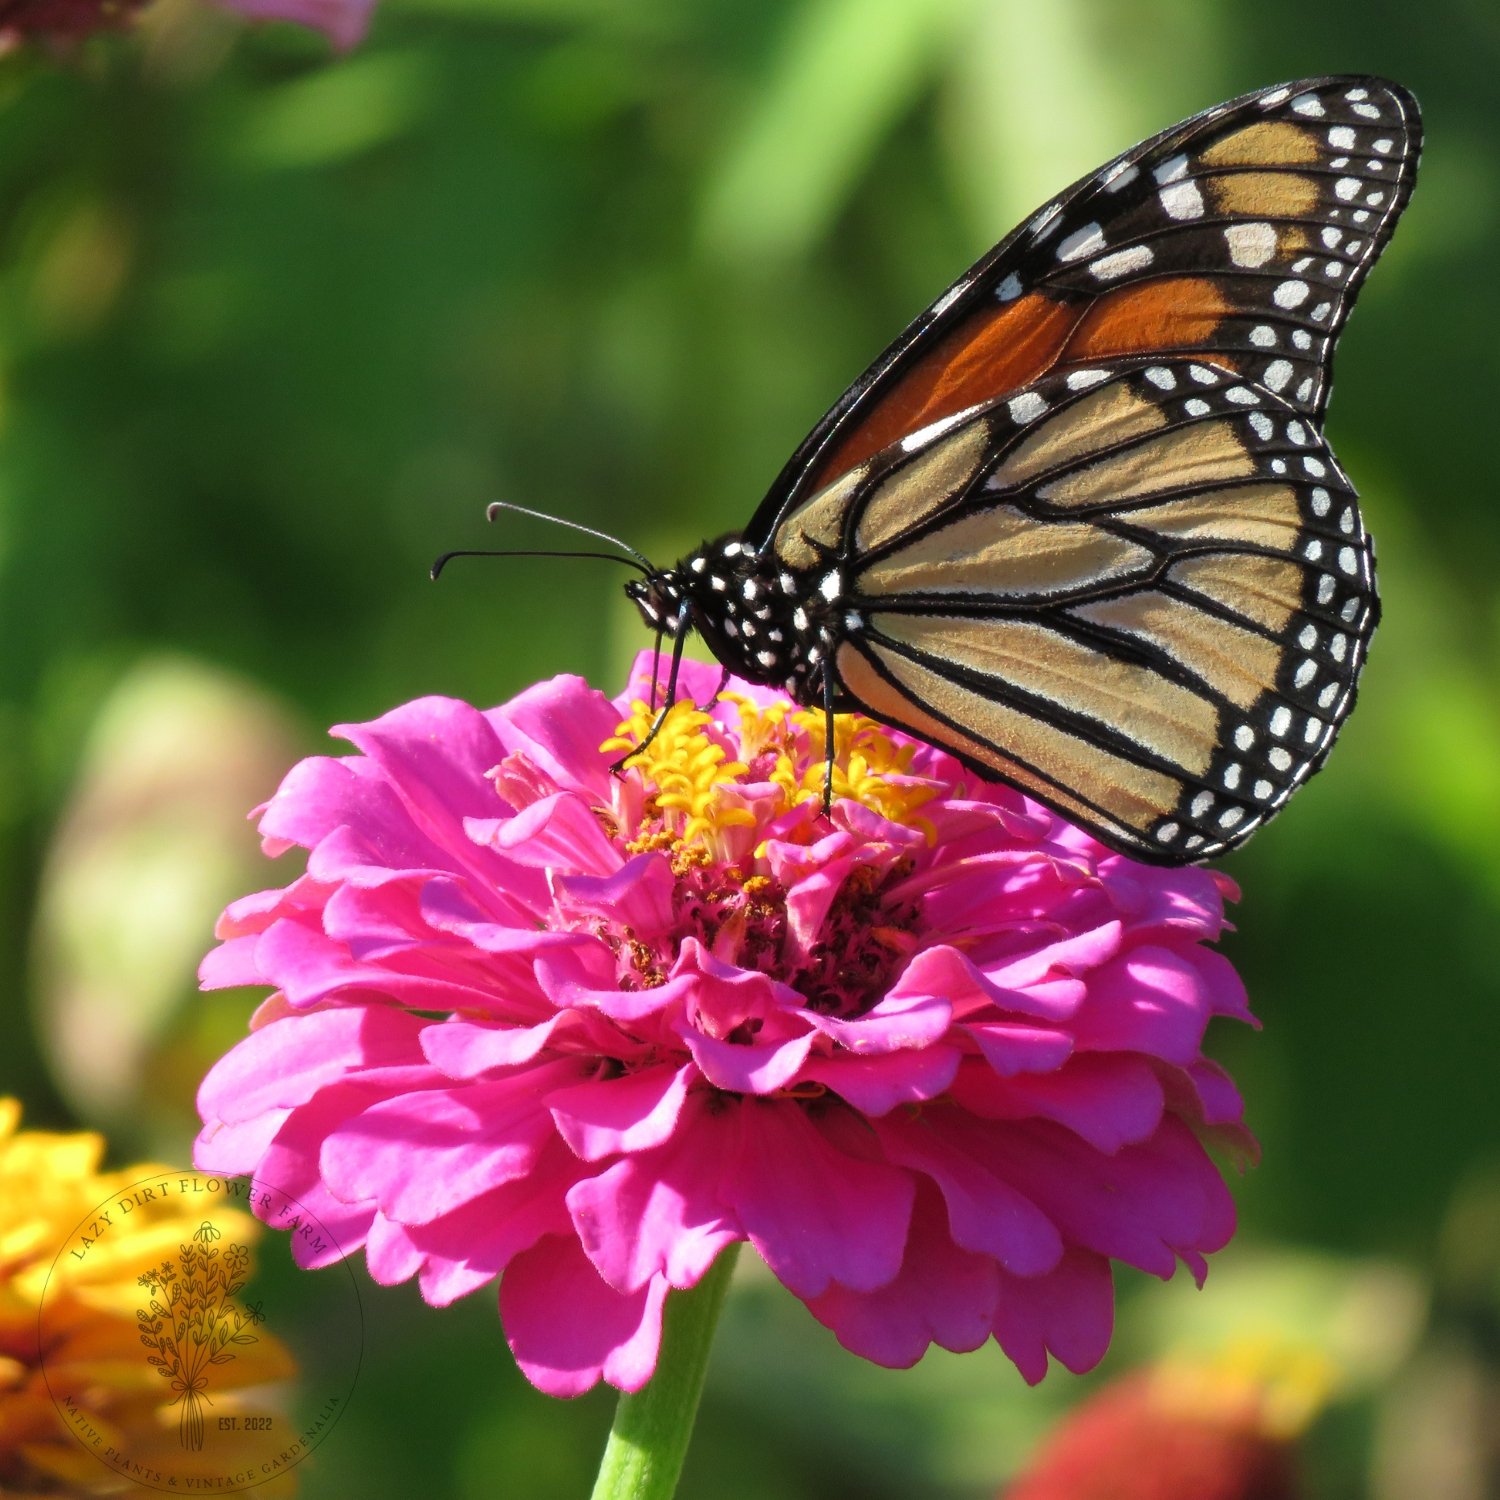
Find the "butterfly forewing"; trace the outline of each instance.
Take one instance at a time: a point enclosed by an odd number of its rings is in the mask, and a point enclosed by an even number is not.
[[[1411,193],[1421,141],[1416,106],[1401,87],[1379,79],[1347,77],[1286,84],[1208,110],[1141,145],[1067,189],[964,275],[862,375],[796,451],[745,532],[751,546],[767,547],[780,519],[820,488],[912,433],[1060,370],[1138,356],[1197,354],[1269,388],[1300,413],[1319,419],[1326,404],[1333,347],[1356,292]]]
[[[1206,361],[1136,361],[1056,375],[977,410],[921,443],[888,449],[786,518],[775,545],[794,550],[802,517],[814,517],[847,575],[851,627],[834,660],[842,697],[1009,779],[1120,848],[1165,863],[1210,857],[1244,840],[1321,763],[1353,701],[1355,681],[1376,615],[1372,557],[1352,488],[1309,419],[1288,402]]]

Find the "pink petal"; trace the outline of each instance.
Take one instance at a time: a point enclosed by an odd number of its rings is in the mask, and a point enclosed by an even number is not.
[[[657,1275],[680,1289],[694,1285],[725,1246],[744,1237],[744,1231],[721,1194],[723,1151],[733,1146],[727,1117],[698,1106],[691,1123],[677,1139],[653,1153],[619,1162],[598,1176],[578,1182],[567,1196],[580,1242],[601,1276],[619,1291],[635,1291]]]
[[[1058,974],[1073,976],[1087,973],[1112,958],[1119,950],[1122,934],[1121,923],[1111,920],[1088,931],[1067,934],[1054,941],[1016,955],[1002,964],[985,967],[986,977],[996,986],[1009,989],[1025,987]]]
[[[958,1069],[961,1055],[957,1048],[936,1046],[919,1050],[858,1057],[842,1053],[811,1055],[796,1076],[798,1081],[820,1082],[863,1114],[880,1117],[901,1104],[917,1103],[938,1097],[949,1087]]]
[[[658,1012],[680,1007],[696,990],[698,981],[693,974],[683,974],[662,984],[636,989],[621,989],[611,975],[608,980],[599,971],[606,966],[601,944],[587,950],[556,950],[539,957],[535,965],[536,978],[550,1002],[559,1009],[592,1009],[624,1025],[644,1020]]]
[[[485,716],[464,702],[429,696],[408,703],[367,724],[336,726],[332,732],[355,744],[384,775],[414,825],[444,850],[465,848],[464,820],[494,815],[495,795],[484,774],[503,757],[504,748]]]
[[[478,842],[487,844],[517,863],[543,870],[560,869],[602,876],[616,872],[624,864],[620,851],[606,836],[593,809],[576,794],[565,792],[546,797],[507,819],[471,819],[464,830]]]
[[[980,1068],[963,1069],[951,1093],[956,1102],[986,1119],[1013,1120],[1040,1118],[1060,1122],[1100,1151],[1112,1154],[1124,1146],[1149,1139],[1161,1122],[1164,1106],[1163,1088],[1155,1071],[1145,1059],[1129,1056],[1084,1054],[1053,1073],[1020,1075],[1006,1080]]]
[[[973,1022],[962,1028],[977,1043],[985,1060],[1000,1078],[1013,1078],[1024,1073],[1050,1072],[1061,1066],[1072,1054],[1074,1044],[1068,1032],[1010,1022]]]
[[[735,1094],[766,1095],[784,1087],[797,1076],[809,1054],[813,1039],[812,1032],[782,1041],[740,1043],[708,1037],[684,1022],[675,1027],[699,1071],[710,1084]]]
[[[259,937],[255,934],[231,938],[209,952],[199,966],[198,975],[200,987],[209,990],[264,984],[268,982],[256,960]]]
[[[553,881],[559,905],[575,917],[598,917],[614,924],[628,926],[641,941],[652,941],[676,926],[677,916],[674,907],[675,882],[668,859],[660,853],[643,853],[627,861],[619,870],[605,876],[559,875]]]
[[[946,1036],[953,1014],[953,1008],[948,999],[908,992],[888,995],[859,1017],[848,1021],[810,1011],[807,1019],[817,1029],[854,1054],[868,1055],[926,1048]]]
[[[1212,1008],[1206,984],[1197,966],[1183,955],[1163,947],[1144,946],[1127,953],[1089,978],[1089,1001],[1075,1020],[1075,1038],[1079,1050],[1143,1051],[1184,1066],[1197,1059]]]
[[[1019,1276],[1035,1276],[1051,1270],[1060,1260],[1064,1247],[1062,1236],[1050,1218],[1006,1180],[986,1132],[957,1109],[935,1109],[916,1116],[894,1115],[876,1125],[885,1152],[892,1161],[928,1176],[942,1193],[951,1240],[964,1250],[992,1257],[999,1265]]]
[[[320,1169],[333,1192],[350,1201],[375,1200],[386,1216],[404,1224],[423,1224],[488,1190],[530,1172],[553,1130],[551,1118],[538,1104],[542,1093],[579,1078],[587,1070],[588,1062],[570,1059],[535,1067],[520,1076],[453,1089],[426,1089],[382,1100],[343,1125],[323,1146]]]
[[[578,1165],[560,1142],[548,1144],[527,1176],[489,1191],[426,1224],[403,1226],[407,1241],[420,1256],[419,1282],[423,1298],[431,1305],[442,1306],[472,1292],[501,1274],[512,1259],[546,1236],[570,1231],[565,1195],[576,1177]]]
[[[258,940],[257,961],[264,973],[278,983],[294,1007],[310,1007],[343,992],[350,998],[365,999],[371,994],[417,1008],[449,1010],[484,1004],[489,999],[485,991],[459,979],[403,973],[385,964],[363,964],[344,947],[299,921],[277,920]]]
[[[246,1121],[267,1110],[302,1104],[323,1087],[341,1080],[352,1071],[421,1063],[418,1036],[423,1023],[416,1017],[381,1007],[332,1009],[299,1015],[264,1026],[241,1041],[212,1068],[199,1088],[197,1104],[204,1120]]]
[[[1002,1272],[994,1328],[996,1339],[1030,1385],[1035,1385],[1046,1375],[1048,1352],[1074,1373],[1082,1373],[1094,1367],[1106,1352],[1113,1328],[1113,1286],[1108,1260],[1073,1248],[1055,1270],[1042,1277],[1019,1278]]]
[[[623,715],[608,699],[577,676],[560,676],[530,688],[488,716],[509,753],[519,751],[550,775],[560,788],[586,792],[603,803],[610,800],[609,757],[600,752],[600,745],[614,734]]]
[[[659,1277],[634,1293],[620,1294],[604,1283],[572,1236],[549,1236],[511,1261],[500,1284],[500,1309],[509,1345],[525,1377],[548,1395],[571,1398],[592,1388],[601,1378],[622,1391],[639,1390],[654,1372],[667,1284]]]
[[[745,1099],[738,1106],[739,1144],[724,1189],[753,1243],[774,1274],[800,1298],[819,1297],[834,1281],[856,1291],[869,1291],[889,1283],[900,1270],[915,1184],[907,1173],[873,1159],[873,1140],[859,1156],[842,1147],[861,1146],[855,1133],[867,1130],[842,1109],[825,1110],[816,1124],[794,1103]]]
[[[509,1069],[531,1061],[547,1046],[553,1035],[569,1018],[568,1013],[559,1013],[533,1027],[487,1025],[454,1020],[427,1026],[420,1037],[423,1054],[433,1066],[453,1080],[470,1080],[493,1071]]]
[[[657,1066],[615,1078],[591,1080],[552,1091],[546,1101],[561,1136],[579,1158],[592,1162],[617,1153],[631,1153],[651,1149],[669,1138],[676,1127],[693,1073],[690,1067]]]
[[[836,1285],[807,1303],[814,1316],[834,1331],[842,1346],[888,1368],[905,1368],[917,1363],[931,1342],[957,1352],[978,1349],[990,1337],[999,1291],[999,1274],[990,1259],[960,1250],[946,1234],[941,1206],[929,1192],[919,1193],[905,1256],[898,1278],[874,1292],[855,1292]]]
[[[995,1153],[1003,1153],[1002,1176],[1053,1220],[1067,1240],[1160,1277],[1172,1276],[1178,1255],[1211,1251],[1226,1242],[1232,1225],[1232,1204],[1220,1176],[1201,1146],[1180,1122],[1167,1118],[1151,1141],[1105,1156],[1059,1126],[1043,1121],[1008,1126],[998,1122],[992,1126]]]

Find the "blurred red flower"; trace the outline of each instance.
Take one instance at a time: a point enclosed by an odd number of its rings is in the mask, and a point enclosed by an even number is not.
[[[1134,1372],[1107,1385],[1067,1416],[1044,1444],[1030,1465],[1002,1491],[1003,1500],[1295,1500],[1301,1493],[1292,1432],[1275,1410],[1275,1396],[1264,1383],[1231,1379],[1216,1371],[1162,1366]]]

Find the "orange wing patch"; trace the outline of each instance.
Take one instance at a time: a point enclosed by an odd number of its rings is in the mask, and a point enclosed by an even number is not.
[[[944,336],[903,374],[896,379],[817,468],[814,484],[819,488],[882,449],[940,419],[995,397],[997,393],[1029,385],[1052,367],[1081,314],[1081,309],[1033,293],[1001,306],[981,310]]]
[[[1234,308],[1214,280],[1200,277],[1174,277],[1125,287],[1102,297],[1079,319],[1059,357],[1059,363],[1081,363],[1167,351],[1193,349],[1208,343]]]

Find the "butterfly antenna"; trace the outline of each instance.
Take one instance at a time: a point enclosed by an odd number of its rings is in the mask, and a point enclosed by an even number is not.
[[[431,578],[436,581],[449,562],[456,557],[535,557],[590,558],[614,562],[633,568],[649,578],[651,569],[644,562],[610,553],[589,551],[517,549],[485,550],[481,549],[457,549],[443,554],[436,559],[430,570]]]
[[[615,537],[572,520],[531,509],[510,502],[496,501],[487,506],[487,519],[493,521],[498,512],[506,511],[557,524],[593,537],[617,547],[633,558],[649,577],[656,571],[642,553]]]

